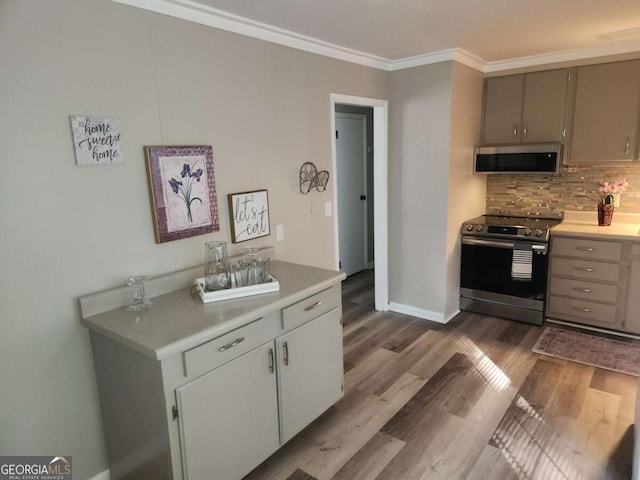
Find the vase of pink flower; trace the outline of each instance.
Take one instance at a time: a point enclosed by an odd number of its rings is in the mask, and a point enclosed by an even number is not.
[[[620,196],[625,190],[628,185],[628,181],[624,178],[612,183],[605,181],[600,181],[597,195],[598,203],[598,224],[601,226],[608,226],[611,224],[614,208],[620,205]]]

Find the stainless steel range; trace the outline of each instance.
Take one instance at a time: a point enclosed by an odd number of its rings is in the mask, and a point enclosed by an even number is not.
[[[530,214],[526,216],[507,215],[484,215],[463,223],[461,230],[462,243],[460,305],[460,309],[541,325],[543,321],[548,269],[549,230],[563,220],[561,214]]]

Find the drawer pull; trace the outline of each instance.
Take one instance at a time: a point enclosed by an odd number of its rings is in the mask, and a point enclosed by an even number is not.
[[[304,311],[309,311],[314,309],[322,305],[322,301],[318,301],[313,304],[305,308]]]
[[[571,290],[587,293],[591,293],[592,291],[591,289],[587,288],[581,288],[575,287]]]
[[[574,270],[581,271],[589,272],[593,272],[593,268],[587,267],[575,267]]]
[[[591,312],[591,310],[587,308],[579,307],[570,307],[574,310],[575,310],[587,313]]]
[[[219,352],[223,352],[231,348],[236,346],[245,340],[245,338],[243,337],[239,337],[232,342],[219,348]]]
[[[591,247],[576,247],[576,250],[591,252],[597,251],[596,250],[596,249]]]
[[[274,372],[274,354],[273,349],[269,348],[268,351],[268,370],[270,374],[273,374]]]
[[[285,366],[288,366],[289,362],[289,358],[288,343],[285,341],[283,344],[283,354],[284,354],[283,358],[283,362]]]

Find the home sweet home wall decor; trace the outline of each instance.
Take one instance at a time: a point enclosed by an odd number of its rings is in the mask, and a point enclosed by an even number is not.
[[[120,120],[116,117],[88,116],[76,115],[70,117],[76,159],[77,165],[93,165],[116,164],[122,163],[123,159],[120,126]]]

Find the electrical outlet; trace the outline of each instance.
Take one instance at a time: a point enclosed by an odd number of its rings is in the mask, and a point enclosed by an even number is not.
[[[325,217],[331,217],[332,215],[332,205],[330,201],[326,201],[324,205],[325,209]]]
[[[279,224],[281,225],[276,225],[276,237],[277,241],[281,241],[284,240],[284,229],[283,225]]]

